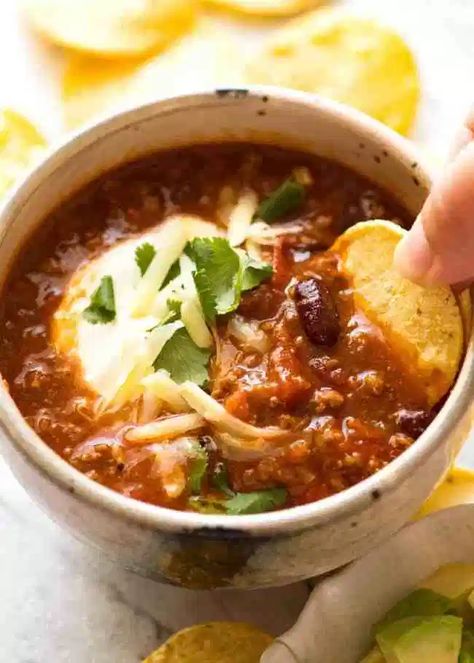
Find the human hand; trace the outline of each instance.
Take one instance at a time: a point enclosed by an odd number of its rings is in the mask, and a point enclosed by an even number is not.
[[[457,142],[452,160],[439,180],[434,186],[411,230],[398,246],[395,255],[395,263],[400,272],[411,280],[428,285],[435,284],[454,284],[474,281],[474,109],[467,120]]]

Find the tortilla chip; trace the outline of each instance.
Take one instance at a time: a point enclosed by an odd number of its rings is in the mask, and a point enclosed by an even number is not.
[[[247,65],[247,79],[253,83],[278,85],[320,94],[355,107],[402,133],[408,133],[414,121],[420,96],[420,84],[416,65],[412,53],[401,37],[391,29],[383,26],[372,20],[352,15],[337,9],[321,9],[295,19],[272,36],[259,54]]]
[[[454,380],[457,373],[463,349],[463,320],[455,297],[449,286],[423,287],[400,276],[393,266],[393,254],[396,246],[406,231],[392,222],[377,220],[355,224],[336,240],[333,250],[341,256],[344,269],[352,281],[356,304],[372,322],[381,328],[387,341],[410,373],[419,381],[427,396],[427,403],[432,406],[446,394]]]
[[[0,113],[0,196],[4,194],[36,159],[40,156],[47,143],[38,131],[25,117],[10,109],[2,109]]]
[[[416,517],[419,518],[424,517],[434,512],[454,506],[466,504],[474,503],[474,472],[468,469],[453,467],[449,472],[444,481],[438,486],[424,503]]]
[[[134,61],[125,61],[117,60],[105,61],[100,59],[87,57],[80,54],[71,53],[67,58],[63,76],[62,91],[64,120],[67,128],[75,128],[108,110],[120,107],[122,100],[125,102],[129,94],[133,94],[133,87],[134,77],[143,65]]]
[[[169,639],[157,650],[151,654],[143,663],[258,663],[265,649],[270,646],[273,640],[272,636],[249,624],[234,622],[211,622],[206,624],[196,625],[178,632]]]
[[[203,88],[230,82],[237,85],[242,78],[239,67],[240,59],[232,41],[217,31],[210,22],[203,19],[192,34],[172,46],[164,53],[144,61],[109,61],[76,53],[68,54],[64,71],[62,92],[64,120],[68,128],[77,127],[101,114],[118,110],[124,107],[154,99],[158,96],[173,95],[199,86]],[[231,62],[233,74],[229,72]]]
[[[469,337],[472,325],[472,306],[470,290],[469,287],[458,294],[458,305],[460,309],[463,321],[464,337],[466,339]]]
[[[325,0],[207,0],[207,4],[220,8],[252,16],[271,17],[275,17],[292,16],[307,10],[316,8],[322,4],[326,4]]]
[[[142,56],[162,49],[179,36],[192,28],[196,19],[197,0],[118,0],[23,0],[26,17],[34,28],[47,40],[58,45],[102,57],[115,57]]]

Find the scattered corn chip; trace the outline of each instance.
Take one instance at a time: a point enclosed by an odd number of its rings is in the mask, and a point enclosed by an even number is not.
[[[402,133],[406,133],[410,130],[416,114],[420,93],[420,85],[415,61],[408,47],[398,34],[374,21],[346,13],[341,10],[321,9],[295,19],[272,36],[259,54],[247,65],[247,79],[253,83],[278,85],[320,94],[355,107]]]
[[[68,56],[63,81],[64,122],[68,128],[77,127],[101,114],[115,111],[121,108],[164,96],[175,94],[198,87],[202,88],[231,82],[238,83],[242,78],[239,68],[239,58],[231,41],[218,33],[212,24],[202,21],[194,33],[176,44],[160,55],[143,62],[106,61],[72,53]],[[232,75],[228,70],[232,62]]]
[[[26,118],[11,109],[5,109],[0,112],[0,196],[4,194],[34,161],[41,153],[46,144],[45,140],[37,130]]]
[[[25,15],[33,27],[48,40],[57,45],[103,57],[140,56],[161,50],[176,38],[193,27],[196,15],[197,4],[196,0],[23,0]]]
[[[465,504],[474,503],[474,471],[463,468],[453,467],[443,482],[438,486],[424,503],[417,515],[418,519],[434,512],[454,506]]]
[[[207,0],[208,4],[214,6],[240,13],[254,16],[273,17],[291,16],[317,7],[324,3],[325,5],[325,0]]]
[[[259,629],[249,624],[234,622],[213,622],[205,624],[196,625],[178,632],[146,659],[143,663],[258,663],[263,652],[272,642],[273,638]]]

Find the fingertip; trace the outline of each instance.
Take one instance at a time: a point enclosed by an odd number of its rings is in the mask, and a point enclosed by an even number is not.
[[[403,277],[415,282],[424,283],[428,283],[432,282],[432,274],[435,256],[425,234],[421,217],[418,217],[409,232],[404,236],[395,249],[394,258],[394,263],[395,267]]]

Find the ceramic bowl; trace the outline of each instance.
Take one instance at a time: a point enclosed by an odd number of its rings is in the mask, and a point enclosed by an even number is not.
[[[456,384],[436,420],[410,449],[379,473],[344,492],[312,504],[278,512],[244,516],[222,516],[173,511],[129,499],[93,482],[70,466],[43,443],[23,419],[4,386],[0,392],[0,419],[3,453],[23,486],[51,517],[77,536],[85,539],[130,568],[155,579],[189,587],[258,587],[285,584],[334,569],[364,554],[404,525],[443,475],[466,436],[470,425],[469,409],[474,393],[474,364],[471,338]],[[54,149],[12,194],[0,216],[0,286],[7,275],[13,259],[28,237],[50,211],[86,183],[111,168],[157,150],[214,141],[258,141],[299,149],[337,160],[391,192],[415,217],[426,196],[431,180],[414,147],[394,132],[354,110],[311,95],[273,88],[254,88],[242,90],[219,90],[157,101],[119,114],[95,124]]]
[[[393,605],[413,590],[442,566],[455,563],[474,564],[474,505],[464,505],[444,510],[408,525],[379,547],[340,572],[320,583],[313,592],[296,625],[262,656],[261,663],[357,663],[368,651],[372,645],[371,627],[379,621]]]

